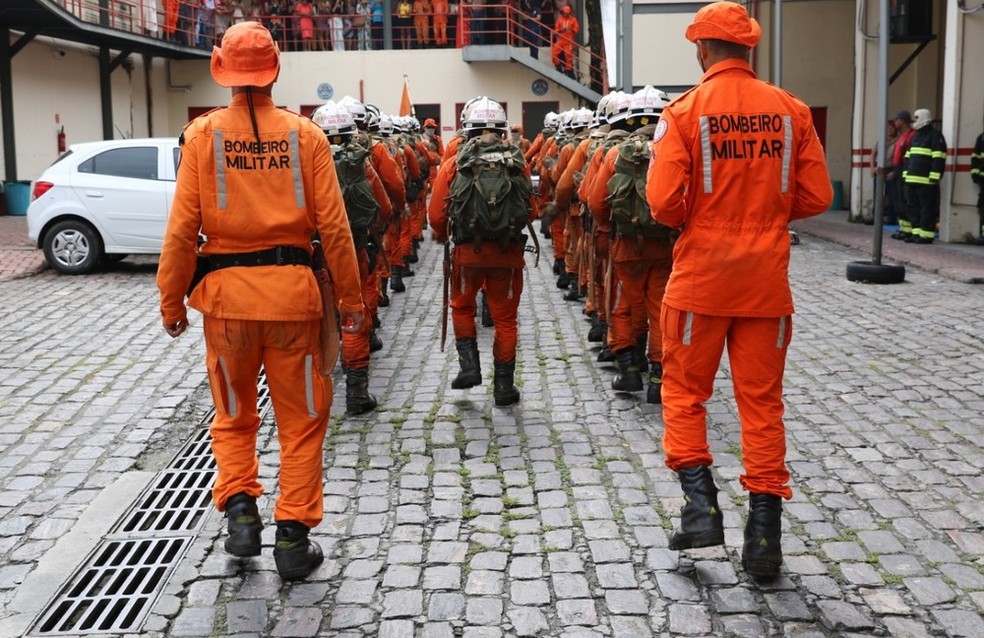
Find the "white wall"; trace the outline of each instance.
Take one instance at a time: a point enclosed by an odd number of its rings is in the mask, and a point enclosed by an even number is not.
[[[405,73],[408,77],[411,99],[416,104],[441,103],[441,121],[444,128],[454,125],[455,104],[483,94],[508,103],[508,116],[512,122],[521,122],[521,102],[557,100],[562,110],[578,105],[570,92],[549,81],[546,95],[538,96],[531,91],[532,82],[541,76],[516,63],[494,62],[463,63],[460,49],[438,50],[376,51],[369,54],[354,51],[313,53],[283,53],[281,59],[281,75],[273,90],[273,97],[277,104],[298,111],[302,105],[322,104],[325,100],[318,97],[318,84],[330,83],[334,89],[333,100],[348,95],[376,104],[383,112],[398,113]],[[168,115],[171,128],[169,134],[177,135],[187,120],[187,107],[217,106],[227,104],[230,90],[215,85],[210,76],[208,61],[171,62],[171,81],[173,85],[190,85],[191,92],[170,92]],[[449,137],[451,132],[444,130],[444,137]]]

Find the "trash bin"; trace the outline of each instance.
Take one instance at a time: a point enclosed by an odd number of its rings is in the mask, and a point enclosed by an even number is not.
[[[31,182],[27,181],[17,181],[13,182],[4,182],[4,197],[8,214],[21,216],[26,215],[30,200],[30,190]]]
[[[832,181],[833,200],[829,210],[844,210],[843,187],[843,182],[839,181]]]

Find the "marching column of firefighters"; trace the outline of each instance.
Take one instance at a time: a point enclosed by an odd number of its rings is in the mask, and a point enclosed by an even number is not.
[[[781,379],[792,329],[787,222],[826,211],[833,195],[824,155],[807,107],[790,94],[758,80],[747,60],[762,31],[739,3],[717,2],[700,9],[685,35],[695,46],[704,76],[694,88],[671,102],[664,92],[649,85],[631,94],[615,91],[603,97],[596,106],[549,114],[532,144],[508,120],[501,104],[483,95],[464,104],[456,134],[444,145],[433,120],[389,115],[348,96],[320,107],[311,118],[328,139],[331,159],[318,164],[331,188],[330,210],[341,200],[350,226],[352,253],[325,254],[340,297],[321,286],[326,319],[342,310],[343,330],[321,329],[322,371],[335,361],[323,353],[339,344],[346,381],[346,412],[360,415],[378,407],[368,389],[372,353],[385,347],[377,333],[391,294],[405,293],[428,225],[433,239],[444,246],[442,350],[450,317],[459,368],[450,388],[467,389],[483,384],[476,316],[492,328],[493,398],[497,407],[521,401],[515,382],[520,299],[524,289],[525,252],[539,252],[538,234],[551,241],[556,288],[566,301],[579,304],[590,323],[586,340],[602,345],[596,359],[617,364],[611,388],[623,393],[645,392],[646,403],[662,404],[666,465],[678,474],[685,497],[680,527],[670,538],[671,550],[724,544],[723,521],[711,472],[705,409],[725,345],[728,350],[741,429],[744,488],[752,494],[741,563],[753,578],[775,578],[781,566],[781,498],[791,498],[786,462]],[[247,556],[259,551],[255,480],[241,494],[229,486],[219,502],[242,509],[230,522],[231,554]],[[176,299],[192,272],[186,258],[181,277],[171,277],[162,307],[167,331],[175,337],[187,324]],[[321,556],[302,542],[293,555],[281,552],[282,577],[304,577]],[[203,143],[204,165],[222,167],[219,204],[225,205],[225,185],[245,168],[207,155],[218,143]],[[181,240],[185,258],[201,226],[198,204],[188,203]],[[227,278],[245,263],[213,254],[221,232],[199,248]],[[254,118],[252,132],[240,126],[235,134],[250,139],[249,148],[263,148],[250,101],[240,117]],[[296,175],[291,192],[286,181],[297,166],[279,166],[287,196],[305,200]],[[285,263],[279,248],[261,262],[275,268]],[[213,393],[220,392],[225,368],[212,369]],[[317,226],[335,246],[341,236],[324,223]],[[298,527],[300,540],[319,518],[312,514]],[[187,131],[212,136],[223,133],[194,123]],[[179,174],[179,190],[198,175],[189,168]],[[364,313],[352,307],[356,292],[361,292]],[[280,65],[271,53],[269,82]],[[174,251],[166,241],[162,269]],[[307,263],[302,254],[290,264]]]

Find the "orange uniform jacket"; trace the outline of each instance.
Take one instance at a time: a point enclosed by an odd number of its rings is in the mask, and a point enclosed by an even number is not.
[[[587,153],[591,140],[586,138],[579,143],[573,152],[557,182],[555,190],[555,200],[560,208],[564,210],[570,207],[575,191],[574,174],[582,170],[587,162]],[[580,214],[579,211],[574,211],[576,216]]]
[[[579,22],[573,15],[562,15],[556,19],[555,28],[557,32],[557,39],[556,44],[562,48],[569,49],[573,47],[573,43],[574,37],[579,33]]]
[[[387,224],[393,212],[393,205],[385,189],[385,186],[377,173],[370,163],[367,167],[367,178],[372,188],[375,200],[379,206],[377,225],[382,229]]]
[[[523,245],[512,243],[504,253],[497,242],[485,242],[477,252],[473,244],[467,243],[455,247],[454,254],[455,262],[462,265],[474,267],[522,269],[525,265]],[[440,243],[448,240],[449,222],[446,199],[450,193],[450,186],[456,174],[456,165],[455,156],[448,156],[442,164],[434,182],[428,210],[428,220],[431,226],[433,238]]]
[[[355,250],[328,142],[322,130],[308,119],[275,107],[271,97],[255,93],[253,98],[259,129],[265,131],[259,144],[253,134],[245,93],[234,95],[228,108],[215,110],[191,122],[185,129],[178,178],[157,276],[164,323],[174,323],[187,318],[184,297],[196,266],[196,245],[200,230],[208,239],[201,249],[203,255],[253,252],[279,246],[294,246],[311,251],[310,237],[318,230],[342,310],[350,313],[363,310]],[[226,319],[273,321],[311,321],[323,315],[319,289],[309,266],[263,266],[226,268],[208,274],[195,289],[188,303],[206,315]],[[285,192],[293,194],[286,202],[279,194]]]
[[[395,212],[402,213],[406,203],[406,194],[402,171],[396,161],[390,154],[385,144],[372,139],[370,146],[371,163],[382,181],[389,196]]]
[[[603,189],[599,194],[595,192],[601,167],[606,157],[603,147],[598,147],[593,153],[585,172],[585,176],[578,190],[579,199],[588,205],[589,210],[594,220],[596,230],[603,229],[607,233],[610,227],[610,212],[605,199],[608,195],[606,179]],[[596,199],[600,196],[601,200]]]
[[[654,135],[653,156],[648,173],[647,196],[654,218],[667,226],[683,229],[674,249],[674,264],[664,302],[674,308],[708,315],[756,317],[782,317],[794,312],[788,280],[789,244],[787,222],[825,212],[834,198],[823,149],[815,131],[808,107],[787,92],[760,81],[745,61],[730,59],[711,66],[696,88],[679,97],[664,109]],[[712,82],[713,90],[695,90]]]
[[[527,163],[531,163],[534,158],[540,150],[544,143],[544,137],[542,132],[539,132],[529,148],[524,153],[524,158]]]

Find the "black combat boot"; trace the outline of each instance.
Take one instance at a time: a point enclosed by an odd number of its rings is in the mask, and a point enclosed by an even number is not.
[[[715,484],[709,467],[705,466],[679,469],[678,474],[684,494],[685,503],[681,509],[681,527],[670,535],[669,549],[680,550],[724,544],[723,516],[718,505],[717,495],[718,490]]]
[[[661,363],[651,363],[648,379],[649,383],[647,391],[647,403],[652,404],[661,404],[661,390],[663,370]]]
[[[361,368],[359,369],[347,369],[346,374],[346,413],[354,415],[363,414],[376,408],[377,404],[376,398],[368,392],[368,368]]]
[[[255,498],[244,493],[237,493],[229,498],[226,503],[226,514],[228,521],[228,537],[225,541],[225,550],[230,554],[240,557],[248,557],[260,555],[261,551],[261,531],[263,527],[262,519],[259,514]]]
[[[375,330],[379,329],[381,326],[381,322],[377,313],[372,318],[372,329]]]
[[[376,352],[382,349],[384,344],[383,343],[377,334],[376,330],[372,329],[369,334],[368,338],[369,344],[369,352]]]
[[[403,266],[392,266],[391,271],[390,290],[397,292],[405,292],[406,288],[402,278],[403,276]]]
[[[554,275],[560,276],[564,272],[565,266],[565,261],[562,259],[555,259],[552,270]]]
[[[520,398],[520,393],[514,384],[515,360],[508,362],[494,361],[494,377],[493,390],[494,402],[496,406],[506,406],[514,404],[518,402]]]
[[[587,338],[589,342],[595,343],[602,342],[607,331],[607,322],[598,320],[596,317],[592,320],[592,326],[588,333]]]
[[[616,361],[616,355],[605,342],[598,354],[596,360],[599,362],[611,362]]]
[[[581,297],[581,288],[578,277],[576,273],[571,273],[570,278],[570,284],[568,288],[568,292],[564,294],[563,299],[566,301],[578,301]]]
[[[572,279],[572,273],[569,273],[565,270],[560,273],[558,277],[556,284],[558,289],[566,289],[570,286]]]
[[[744,544],[742,560],[743,569],[754,578],[762,580],[770,580],[778,577],[782,561],[781,538],[781,516],[782,510],[781,497],[775,495],[750,493],[749,514],[744,533]]]
[[[388,307],[390,304],[390,300],[388,294],[389,278],[380,278],[380,282],[378,304],[379,307]]]
[[[458,374],[452,382],[451,387],[454,389],[462,389],[469,388],[482,384],[482,379],[477,341],[475,338],[462,338],[456,340],[456,348],[458,353],[460,370]]]
[[[481,292],[481,325],[484,327],[493,327],[494,323],[485,292]]]
[[[419,259],[418,251],[420,243],[416,238],[412,242],[412,252],[410,256],[405,260],[409,263],[418,263]]]
[[[301,580],[323,562],[323,553],[320,546],[315,542],[309,539],[309,527],[295,521],[280,521],[277,528],[274,557],[278,573],[283,580]]]
[[[618,367],[618,372],[612,383],[612,389],[617,391],[630,392],[635,392],[643,390],[643,384],[641,372],[636,360],[636,351],[634,347],[630,347],[617,351],[615,355]]]
[[[647,341],[648,335],[644,334],[636,337],[635,355],[635,359],[638,366],[643,370],[648,369],[649,363],[647,353]]]
[[[402,277],[414,277],[416,273],[411,269],[409,265],[405,265],[402,270]],[[410,263],[408,259],[406,263]]]

